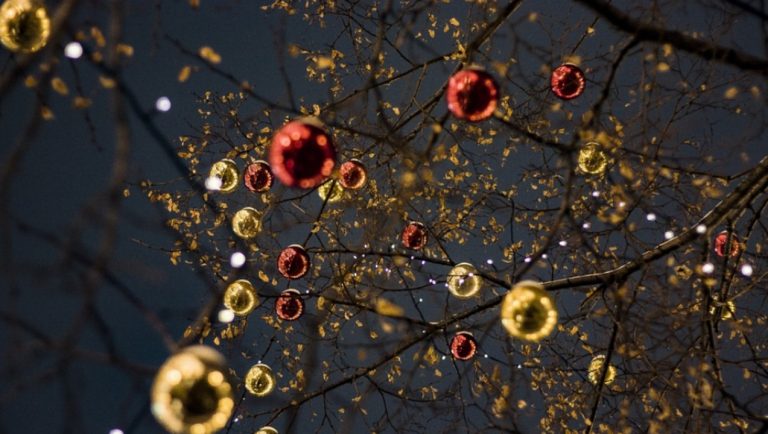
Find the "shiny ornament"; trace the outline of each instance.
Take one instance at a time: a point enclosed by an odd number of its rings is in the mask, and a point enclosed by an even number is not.
[[[270,426],[266,426],[261,428],[254,434],[279,434],[277,430],[277,429],[274,428]]]
[[[244,184],[249,191],[258,193],[267,191],[272,187],[274,179],[271,169],[268,163],[262,160],[259,160],[247,166],[247,167],[243,173],[243,178]]]
[[[590,362],[588,370],[588,379],[592,384],[597,385],[601,377],[606,358],[604,355],[597,355]],[[605,385],[609,385],[615,380],[616,374],[616,367],[609,365],[605,374],[604,383]]]
[[[714,246],[714,250],[717,256],[721,257],[725,256],[725,251],[728,244],[729,232],[727,231],[722,231],[715,237]],[[734,233],[730,238],[730,256],[734,257],[739,255],[741,247],[737,236]]]
[[[223,304],[237,315],[246,316],[252,312],[258,306],[258,301],[256,291],[250,281],[243,279],[239,279],[229,284],[226,289],[223,298]]]
[[[565,100],[569,100],[580,96],[584,91],[586,83],[585,76],[582,70],[574,64],[563,64],[552,71],[550,83],[552,92],[558,97]]]
[[[317,191],[319,196],[324,202],[331,203],[339,202],[343,198],[344,190],[338,181],[330,180],[319,186]]]
[[[464,361],[472,359],[475,355],[477,350],[477,344],[472,334],[468,332],[463,331],[455,334],[450,342],[450,347],[451,353],[455,359]]]
[[[284,184],[288,186],[297,186],[303,188],[312,188],[318,185],[331,174],[334,166],[336,153],[330,136],[323,129],[323,125],[316,119],[307,117],[307,119],[291,121],[275,133],[269,151],[269,159],[274,175]]]
[[[364,165],[358,159],[353,159],[348,161],[347,161],[341,165],[339,173],[339,182],[343,188],[353,190],[359,189],[363,187],[367,180],[367,171]]]
[[[250,239],[256,237],[261,230],[261,214],[255,209],[248,206],[237,211],[232,218],[232,231],[239,237],[245,239]]]
[[[482,278],[478,275],[475,267],[468,263],[459,263],[451,270],[447,278],[447,285],[450,292],[455,296],[459,298],[469,298],[477,294],[482,286]]]
[[[277,266],[280,274],[289,279],[297,279],[303,277],[309,271],[310,261],[309,255],[301,245],[293,244],[282,250],[277,259]]]
[[[280,294],[275,303],[275,310],[278,317],[283,320],[290,321],[298,319],[302,314],[304,310],[304,302],[301,297],[299,291],[292,289],[287,289]]]
[[[271,393],[275,389],[276,383],[276,378],[270,367],[264,364],[259,363],[252,366],[246,375],[244,382],[245,382],[245,387],[248,392],[257,397],[263,397]]]
[[[44,4],[40,1],[34,0],[6,0],[0,7],[0,42],[10,51],[26,53],[36,52],[45,46],[50,35],[51,22]]]
[[[409,249],[418,250],[422,248],[426,245],[428,238],[426,227],[422,223],[413,221],[404,228],[401,235],[401,239],[403,246]]]
[[[209,177],[215,177],[221,179],[221,186],[218,190],[224,193],[231,193],[237,188],[239,180],[239,173],[237,164],[232,159],[223,159],[213,164],[209,173]]]
[[[489,118],[496,108],[498,100],[498,87],[491,75],[480,68],[468,68],[455,73],[449,80],[446,94],[448,109],[456,118],[476,122]]]
[[[224,357],[212,348],[200,345],[188,347],[167,359],[157,372],[151,390],[151,411],[160,424],[171,433],[205,434],[215,432],[225,427],[234,409],[233,390],[229,380]]]
[[[529,341],[536,342],[550,335],[557,324],[558,313],[554,301],[540,283],[532,281],[520,281],[504,297],[501,307],[501,322],[511,336]]]
[[[608,157],[597,142],[588,142],[579,150],[578,159],[578,168],[584,173],[592,175],[599,175],[605,172],[608,162]]]

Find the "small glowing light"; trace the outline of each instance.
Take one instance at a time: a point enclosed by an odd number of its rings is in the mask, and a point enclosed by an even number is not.
[[[655,213],[649,213],[648,215],[647,213],[646,219],[651,222],[656,221],[657,215],[656,217]]]
[[[585,222],[582,224],[582,228],[586,230],[590,229],[591,227],[591,223],[589,222]]]
[[[494,263],[492,259],[487,259],[486,262],[488,265],[493,265],[493,263]]]
[[[113,429],[109,431],[109,434],[124,434],[124,432],[120,429]]]
[[[706,225],[702,224],[700,224],[696,226],[695,231],[699,234],[703,234],[705,233],[707,229]]]
[[[548,257],[549,256],[545,253],[540,256],[544,259],[547,259]]]
[[[532,259],[530,257],[526,257],[524,260],[524,262],[529,263],[530,263]]]
[[[595,198],[599,197],[601,193],[599,193],[601,192],[596,190],[591,193],[592,197],[596,197]]]
[[[159,98],[158,98],[155,105],[156,109],[161,112],[168,112],[171,108],[171,102],[169,98],[164,96]]]
[[[83,46],[78,42],[74,41],[69,43],[65,46],[64,51],[65,56],[71,59],[77,59],[81,57],[83,53]],[[118,430],[121,434],[123,432]]]
[[[674,236],[674,232],[672,231],[666,231],[664,234],[664,238],[667,240],[672,239]]]
[[[621,201],[618,203],[618,207],[620,208],[624,208],[626,205],[627,204],[623,201]]]
[[[221,178],[217,176],[211,176],[205,179],[205,186],[207,190],[212,191],[218,191],[221,189],[223,182]]]
[[[235,316],[235,312],[229,309],[223,309],[218,312],[218,318],[219,322],[224,323],[230,323],[234,320]]]
[[[239,268],[243,266],[245,264],[246,260],[246,256],[241,252],[236,252],[232,254],[230,259],[230,263],[233,268]]]
[[[419,302],[422,303],[423,302],[423,298],[419,298]]]
[[[710,274],[714,272],[715,267],[713,266],[715,265],[710,262],[708,262],[702,265],[702,272],[706,274]]]
[[[743,264],[740,269],[742,275],[747,276],[747,277],[752,276],[753,272],[753,267],[749,264]]]
[[[567,246],[567,241],[565,240],[561,240],[559,243],[560,246],[563,247]]]

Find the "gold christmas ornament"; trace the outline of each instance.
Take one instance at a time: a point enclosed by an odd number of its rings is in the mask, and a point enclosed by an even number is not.
[[[554,301],[539,282],[531,281],[520,281],[504,297],[501,307],[501,322],[511,336],[528,341],[536,342],[550,335],[557,324],[558,313]]]
[[[248,392],[257,397],[263,397],[271,393],[274,389],[276,385],[276,379],[273,372],[269,366],[260,363],[251,367],[245,378],[245,386]]]
[[[221,179],[221,187],[217,190],[224,193],[231,193],[237,188],[240,178],[237,164],[232,159],[223,159],[213,164],[209,173],[209,177],[215,177]]]
[[[338,181],[334,180],[329,181],[324,183],[318,187],[317,191],[320,198],[325,202],[327,197],[327,203],[332,203],[339,202],[343,198],[344,190]]]
[[[596,355],[591,361],[588,368],[588,379],[592,384],[597,385],[601,376],[606,357],[603,355]],[[609,365],[605,374],[604,382],[605,386],[611,384],[615,380],[616,374],[616,367]]]
[[[279,434],[277,430],[277,429],[274,428],[270,426],[266,426],[261,428],[254,434]]]
[[[26,53],[36,52],[45,46],[50,35],[50,19],[43,3],[37,0],[6,0],[0,7],[0,42],[10,51]]]
[[[449,291],[455,296],[459,298],[469,298],[477,294],[482,286],[482,278],[478,275],[474,266],[468,263],[459,263],[451,270],[447,278],[447,283]]]
[[[733,318],[734,314],[735,314],[736,308],[735,304],[733,300],[728,300],[722,307],[720,319],[723,320],[727,320]],[[716,306],[710,306],[710,315],[714,315],[716,311]]]
[[[237,315],[246,316],[252,312],[258,306],[258,301],[255,289],[249,280],[241,279],[233,282],[228,285],[225,291],[223,299],[223,304]]]
[[[156,374],[151,391],[151,411],[160,424],[173,433],[206,434],[215,432],[225,427],[233,411],[234,402],[224,357],[212,348],[200,345],[188,347],[167,359]]]
[[[597,142],[588,142],[579,150],[578,161],[578,167],[581,172],[592,175],[599,175],[605,172],[608,162],[608,157]]]
[[[245,239],[250,239],[257,236],[261,229],[261,214],[255,209],[251,207],[244,207],[236,212],[232,218],[232,231],[239,237]]]

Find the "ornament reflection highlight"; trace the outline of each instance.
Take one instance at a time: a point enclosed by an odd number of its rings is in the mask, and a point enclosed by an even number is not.
[[[533,342],[537,342],[551,334],[557,323],[558,313],[554,301],[539,282],[532,281],[520,281],[504,297],[501,307],[501,322],[511,336]]]

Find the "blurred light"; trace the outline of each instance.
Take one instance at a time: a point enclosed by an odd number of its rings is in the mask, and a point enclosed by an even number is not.
[[[532,259],[530,257],[526,257],[524,260],[524,262],[528,263],[531,262]]]
[[[124,432],[120,429],[113,429],[109,431],[109,434],[124,434]],[[70,57],[69,55],[68,57]]]
[[[714,270],[715,269],[714,264],[708,262],[702,265],[702,272],[706,274],[711,274]]]
[[[753,272],[753,267],[749,264],[743,264],[740,269],[741,273],[745,276],[750,277],[748,276],[752,276]]]
[[[239,268],[243,266],[245,264],[246,260],[246,256],[241,252],[236,252],[232,254],[230,259],[230,263],[233,268]]]
[[[656,220],[657,217],[656,217],[655,213],[648,213],[646,217],[647,220],[652,222]]]
[[[695,229],[698,234],[703,234],[705,233],[707,229],[706,225],[702,224],[698,224]]]
[[[567,246],[567,241],[565,240],[561,240],[559,243],[560,246],[563,247]]]
[[[591,223],[589,222],[585,222],[582,224],[582,228],[586,230],[590,229],[591,227]]]
[[[234,320],[235,316],[235,312],[229,309],[223,309],[218,312],[218,320],[223,323],[230,323]]]
[[[157,99],[155,106],[158,111],[165,112],[169,111],[171,108],[171,102],[169,98],[164,96]]]
[[[591,193],[592,197],[595,197],[596,198],[600,196],[600,191],[599,191],[596,190]]]
[[[70,42],[65,46],[64,51],[65,56],[71,59],[77,59],[81,57],[83,53],[83,49],[82,45],[78,42]],[[123,432],[119,430],[112,430],[117,431],[121,434]],[[117,432],[115,433],[110,432],[110,434],[118,434]]]
[[[664,234],[664,238],[667,240],[672,239],[674,236],[674,232],[672,231],[666,231]]]
[[[493,265],[493,260],[491,259],[487,259],[486,262],[489,265]]]

